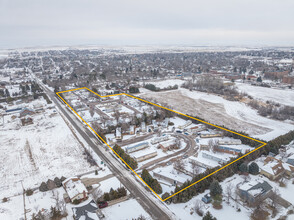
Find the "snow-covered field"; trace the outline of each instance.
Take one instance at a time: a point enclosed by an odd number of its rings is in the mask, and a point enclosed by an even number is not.
[[[173,86],[178,85],[179,88],[185,81],[180,79],[167,79],[169,80],[155,81],[149,81],[145,82],[145,84],[149,84],[149,83],[153,84],[157,87],[159,87],[161,89],[166,88],[170,86],[172,87]],[[141,84],[143,84],[142,82]]]
[[[0,159],[3,162],[0,168],[1,177],[0,180],[0,198],[7,196],[11,196],[22,192],[21,181],[23,181],[24,189],[38,187],[42,181],[47,181],[49,177],[51,179],[63,176],[68,177],[74,175],[79,174],[93,170],[83,155],[83,149],[64,122],[60,115],[56,114],[50,118],[48,113],[39,113],[32,116],[34,124],[25,126],[21,126],[19,122],[19,118],[7,120],[3,128],[1,126],[0,139],[1,144],[0,147],[1,152]],[[5,116],[9,118],[12,116]]]
[[[255,99],[260,99],[264,101],[272,101],[285,105],[294,106],[294,90],[288,89],[282,90],[284,89],[270,88],[263,87],[248,85],[250,84],[240,83],[236,83],[236,85],[240,91],[245,92],[249,95],[253,97]]]
[[[294,125],[290,122],[286,122],[269,119],[258,115],[257,111],[243,103],[230,101],[226,100],[219,96],[211,94],[183,89],[180,89],[175,91],[161,92],[150,92],[142,94],[142,97],[148,99],[154,99],[162,103],[167,103],[175,110],[184,113],[200,117],[211,123],[219,125],[223,125],[234,130],[247,132],[251,136],[266,140],[270,140],[289,131],[294,129]]]

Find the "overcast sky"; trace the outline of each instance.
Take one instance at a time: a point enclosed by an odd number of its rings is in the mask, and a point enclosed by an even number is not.
[[[0,48],[12,48],[34,46],[103,44],[112,45],[152,44],[157,45],[165,44],[184,45],[250,45],[254,46],[265,45],[274,46],[278,45],[285,46],[294,46],[294,0],[184,0],[60,0],[0,0]]]

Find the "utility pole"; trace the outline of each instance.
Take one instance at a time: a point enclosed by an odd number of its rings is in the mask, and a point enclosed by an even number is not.
[[[25,220],[27,220],[26,214],[26,210],[25,199],[25,190],[23,186],[23,180],[20,181],[23,189],[23,196],[24,210],[24,216]]]

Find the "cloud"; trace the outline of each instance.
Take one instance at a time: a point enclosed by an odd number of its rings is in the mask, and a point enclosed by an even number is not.
[[[252,44],[293,45],[293,36],[294,28],[293,24],[294,16],[293,11],[294,1],[290,0],[277,1],[273,0],[246,1],[234,0],[208,0],[204,1],[186,0],[179,1],[165,0],[142,0],[138,1],[132,0],[109,0],[105,1],[99,0],[25,0],[16,0],[12,1],[6,0],[0,0],[0,47],[11,47],[58,44],[94,44],[98,43],[107,44],[160,44],[164,43],[179,44],[203,44],[216,45],[225,44],[229,45],[240,44]]]

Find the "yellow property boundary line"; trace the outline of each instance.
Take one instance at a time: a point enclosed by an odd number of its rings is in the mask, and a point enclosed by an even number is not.
[[[94,92],[86,87],[82,87],[82,88],[73,89],[59,92],[56,93],[59,97],[62,101],[63,100],[66,105],[87,125],[111,150],[125,163],[127,167],[133,171],[137,176],[138,178],[142,180],[145,184],[161,201],[165,201],[194,185],[209,177],[239,160],[258,150],[266,145],[268,143],[263,142],[247,136],[216,125],[210,123],[190,116],[174,110],[164,107],[137,97],[124,93],[110,95],[102,96]],[[191,184],[185,188],[164,199],[164,200],[136,173],[119,155],[115,152],[105,140],[101,138],[93,128],[75,111],[59,94],[78,90],[83,90],[81,89],[85,89],[91,92],[101,98],[123,95],[133,98],[137,99],[144,102],[161,108],[175,113],[198,121],[205,124],[230,132],[241,136],[255,141],[261,143],[262,145],[247,153],[233,161],[220,168],[204,177]]]

